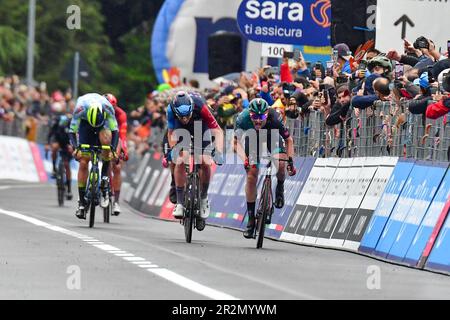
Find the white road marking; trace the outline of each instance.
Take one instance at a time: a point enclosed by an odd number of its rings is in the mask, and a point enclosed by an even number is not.
[[[186,289],[211,299],[218,300],[238,300],[238,298],[203,285],[178,274],[170,270],[155,265],[141,257],[137,257],[130,253],[113,253],[116,256],[120,256],[131,264],[145,269],[150,272]],[[28,222],[37,226],[43,227],[53,231],[68,235],[81,240],[95,247],[108,253],[111,253],[103,248],[111,248],[115,251],[121,250],[93,238],[65,229],[19,213],[0,209],[0,213],[8,216]],[[141,264],[135,264],[139,261]]]

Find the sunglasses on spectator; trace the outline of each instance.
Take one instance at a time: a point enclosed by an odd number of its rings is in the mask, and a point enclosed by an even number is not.
[[[266,114],[261,114],[251,113],[250,115],[251,119],[256,121],[259,120],[263,121],[267,119],[268,117],[268,115]]]

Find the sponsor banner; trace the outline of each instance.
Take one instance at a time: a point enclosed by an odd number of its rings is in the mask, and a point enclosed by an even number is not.
[[[346,208],[351,207],[348,211],[343,214],[343,223],[337,230],[336,236],[344,236],[345,240],[342,246],[348,249],[358,250],[361,240],[372,217],[374,211],[380,199],[397,162],[398,158],[367,158],[363,169],[359,178],[361,186],[357,190],[357,195],[353,197],[349,204]],[[359,201],[359,209],[353,210]],[[374,163],[380,166],[378,168],[374,167]],[[350,223],[347,225],[344,223]]]
[[[239,27],[242,34],[248,39],[256,42],[273,43],[319,46],[326,46],[330,44],[331,8],[331,2],[328,0],[287,0],[281,1],[243,0],[238,10],[237,17]]]
[[[427,175],[429,171],[429,167],[422,163],[416,162],[408,178],[397,202],[386,224],[375,250],[375,255],[386,258],[400,231],[401,226],[413,204],[416,199],[423,199],[424,195],[425,183]]]
[[[148,181],[150,175],[152,171],[152,169],[150,166],[151,157],[151,153],[146,153],[141,161],[135,174],[130,176],[131,180],[130,187],[134,191],[129,201],[130,206],[138,210],[141,204],[141,198],[144,187]]]
[[[285,206],[281,209],[275,209],[272,219],[272,224],[266,227],[266,235],[277,239],[280,238],[282,232],[295,206],[299,196],[302,191],[314,164],[315,159],[311,158],[300,158],[294,160],[296,168],[298,168],[298,174],[294,177],[287,177],[285,184]]]
[[[412,266],[418,266],[422,268],[428,257],[436,239],[448,213],[450,202],[449,200],[450,196],[450,171],[447,172],[421,224],[404,259],[404,262]],[[420,263],[418,264],[420,258]]]
[[[29,142],[37,172],[39,177],[39,181],[42,182],[46,182],[48,181],[48,177],[44,167],[44,164],[40,152],[39,145],[33,142]]]
[[[46,156],[45,147],[46,146],[38,144],[37,147],[39,154],[39,155],[42,160],[43,169],[48,178],[47,181],[49,181],[53,183],[56,183],[56,179],[50,179],[53,169],[51,154],[51,150],[47,154],[47,159]],[[79,167],[79,162],[73,160],[71,161],[70,162],[70,166],[72,174],[72,182],[77,180],[77,174]]]
[[[388,259],[396,261],[402,261],[413,241],[417,231],[435,195],[448,168],[448,164],[437,164],[434,166],[429,166],[427,173],[421,186],[421,190],[417,197],[414,201],[408,213],[403,222],[387,257]]]
[[[317,159],[313,169],[303,190],[300,196],[295,209],[284,229],[281,239],[296,242],[303,242],[305,234],[325,194],[338,165],[341,159],[333,159]]]
[[[322,229],[324,229],[329,222],[329,218],[337,216],[345,205],[346,200],[348,196],[348,193],[351,187],[351,182],[348,178],[353,159],[342,159],[339,164],[338,168],[337,168],[316,213],[312,219],[309,227],[305,234],[304,243],[315,244],[318,236]],[[333,214],[330,213],[331,209],[339,209],[339,213],[335,212],[337,210],[333,210]]]
[[[367,253],[372,253],[375,248],[382,233],[386,223],[401,193],[414,165],[414,161],[403,160],[398,162],[389,180],[373,215],[370,219],[370,223],[369,223],[361,241],[361,244],[358,250]],[[363,217],[367,217],[371,215],[371,209],[360,209],[358,215],[359,214]],[[357,222],[359,226],[362,223]],[[364,200],[362,204],[366,204]]]
[[[20,138],[0,136],[0,179],[16,180],[28,182],[40,182],[41,177],[39,176],[31,150],[29,142]]]
[[[246,177],[244,168],[242,164],[225,164],[222,166],[218,167],[211,182],[208,195],[211,205],[211,214],[208,219],[208,223],[240,229],[242,228],[243,223],[246,212],[246,206],[245,187]]]
[[[361,173],[366,158],[356,158],[351,162],[351,166],[348,170],[342,184],[337,183],[336,201],[327,219],[320,230],[316,244],[326,246],[341,247],[345,239],[345,236],[340,238],[331,238],[332,234],[336,232],[335,229],[338,224],[341,223],[341,227],[336,230],[338,231],[342,229],[342,225],[345,221],[341,219],[342,215],[344,217],[355,213],[358,208],[366,189],[370,182],[361,178]],[[367,172],[370,168],[364,168],[363,172]],[[375,171],[376,167],[370,169],[371,172]],[[367,186],[362,185],[365,181]]]
[[[441,271],[450,272],[450,219],[448,215],[447,216],[446,221],[437,238],[434,246],[429,257],[425,267],[427,269],[437,270]]]

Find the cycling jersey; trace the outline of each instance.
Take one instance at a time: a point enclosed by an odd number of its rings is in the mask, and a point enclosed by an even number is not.
[[[285,140],[289,138],[290,136],[289,130],[286,127],[283,122],[282,116],[274,109],[269,109],[268,117],[266,123],[262,129],[267,129],[270,135],[271,129],[277,129],[281,137]],[[255,128],[250,116],[250,113],[248,109],[246,109],[238,115],[236,121],[235,130],[241,130],[246,131]]]
[[[71,119],[65,115],[61,115],[54,117],[50,123],[50,130],[48,136],[48,144],[55,142],[59,143],[60,147],[63,147],[69,144],[69,128]]]
[[[106,116],[104,126],[98,130],[105,129],[112,131],[118,131],[118,126],[113,106],[111,104],[106,98],[101,95],[94,93],[90,93],[78,98],[71,123],[70,128],[70,133],[78,133],[80,125],[82,120],[87,121],[87,113],[90,106],[94,103],[100,103],[105,112]]]
[[[125,111],[118,106],[116,106],[115,108],[114,106],[115,116],[115,117],[117,121],[119,129],[119,136],[122,141],[125,142],[127,138],[127,115]]]

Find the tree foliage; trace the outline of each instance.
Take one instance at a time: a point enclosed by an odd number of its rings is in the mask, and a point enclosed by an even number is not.
[[[90,92],[114,92],[125,105],[134,107],[142,103],[147,92],[156,85],[156,81],[150,59],[150,43],[151,27],[163,0],[150,1],[146,0],[38,0],[36,4],[35,79],[39,81],[46,81],[50,90],[63,89],[72,86],[70,78],[64,79],[63,74],[68,64],[72,63],[75,52],[78,50],[90,69],[90,81],[80,81],[80,94]],[[28,8],[29,0],[3,0],[0,9],[0,73],[16,73],[24,77],[26,70],[26,51]],[[68,17],[67,8],[72,5],[78,5],[81,10],[81,30],[69,30],[66,25]]]

